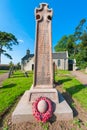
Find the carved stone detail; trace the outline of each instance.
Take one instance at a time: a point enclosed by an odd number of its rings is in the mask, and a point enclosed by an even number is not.
[[[51,35],[51,22],[52,14],[52,10],[50,10],[48,9],[48,5],[43,3],[43,4],[40,5],[40,8],[38,8],[35,10],[36,20],[36,44],[35,59],[35,66],[34,81],[34,87],[37,87],[39,85],[44,85],[44,87],[45,89],[47,85],[51,87],[53,87],[53,71],[52,56]]]

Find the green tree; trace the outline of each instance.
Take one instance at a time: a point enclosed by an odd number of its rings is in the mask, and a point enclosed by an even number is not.
[[[87,31],[86,20],[87,19],[82,19],[78,25],[75,29],[74,35],[76,39],[76,41],[79,41],[80,43],[81,38],[83,34],[83,33]]]
[[[58,41],[56,46],[54,47],[55,51],[55,52],[62,51],[66,51],[66,45],[68,37],[66,35],[64,36]]]
[[[81,20],[78,25],[75,29],[75,30],[74,34],[68,36],[64,36],[58,41],[56,46],[54,48],[56,52],[60,51],[64,51],[67,50],[69,55],[69,58],[76,58],[76,62],[78,66],[79,65],[81,67],[86,67],[87,65],[87,22],[85,18]]]
[[[21,65],[19,61],[17,64],[17,68],[18,70],[21,69]]]
[[[67,36],[63,36],[60,40],[60,42],[59,40],[57,44],[54,48],[56,52],[61,51],[68,51],[69,57],[71,57],[71,55],[74,55],[76,51],[75,48],[76,48],[75,39],[74,35],[71,35]]]
[[[68,50],[69,57],[73,58],[76,52],[76,48],[75,39],[74,35],[69,35],[67,40],[66,47],[67,52]]]
[[[11,52],[12,48],[13,45],[18,45],[19,44],[16,38],[13,34],[5,32],[1,32],[0,30],[0,65],[1,63],[1,56],[2,54],[6,56],[11,59],[12,59],[12,56],[7,53],[6,50],[10,50]]]
[[[75,31],[74,35],[75,35],[76,40],[78,49],[78,53],[76,55],[77,64],[82,67],[82,68],[87,66],[87,24],[86,19],[82,19],[76,28]]]
[[[14,67],[14,63],[11,61],[9,64],[10,68]]]

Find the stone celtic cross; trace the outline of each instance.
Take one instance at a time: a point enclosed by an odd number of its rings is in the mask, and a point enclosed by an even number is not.
[[[48,111],[50,115],[51,111],[49,112],[51,105],[51,107],[53,111],[53,115],[55,115],[57,121],[65,120],[66,121],[73,119],[73,113],[71,109],[60,93],[54,88],[53,87],[53,69],[52,52],[51,33],[51,26],[52,10],[50,9],[49,11],[48,6],[48,5],[44,3],[40,3],[40,8],[38,8],[35,10],[36,22],[36,42],[35,53],[35,57],[34,82],[33,87],[30,88],[32,89],[25,91],[25,92],[17,106],[12,115],[12,121],[13,123],[32,122],[35,120],[33,116],[33,112],[37,111],[42,112],[40,113],[45,112],[45,116]],[[35,102],[40,98],[44,98],[40,100],[42,101],[38,103]],[[37,106],[32,106],[33,103],[37,104]],[[48,103],[48,100],[51,101],[50,106]],[[40,120],[41,118],[41,114],[39,114],[40,116]],[[45,101],[44,99],[45,97]],[[34,111],[33,110],[34,108]],[[37,112],[36,113],[37,115]]]
[[[36,42],[35,59],[35,68],[34,81],[34,85],[35,89],[36,87],[45,88],[53,87],[53,66],[52,55],[52,51],[51,34],[51,24],[52,14],[52,10],[50,9],[48,9],[48,5],[44,3],[40,5],[40,8],[36,8],[35,12],[36,18]]]

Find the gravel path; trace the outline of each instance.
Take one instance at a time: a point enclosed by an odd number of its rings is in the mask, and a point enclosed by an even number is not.
[[[2,82],[6,79],[8,78],[8,73],[7,73],[0,75],[0,87],[2,87]]]
[[[87,86],[87,74],[84,73],[80,71],[72,71],[72,73],[71,71],[72,75],[76,77],[83,85]]]

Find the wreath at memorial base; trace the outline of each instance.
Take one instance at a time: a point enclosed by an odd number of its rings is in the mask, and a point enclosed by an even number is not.
[[[46,97],[41,97],[37,99],[35,100],[37,101],[33,102],[32,106],[33,116],[39,121],[43,122],[44,123],[48,121],[52,116],[53,113],[52,104],[51,100]],[[45,112],[43,113],[41,113],[38,109],[38,103],[42,100],[44,100],[46,102],[47,106],[47,108]]]

